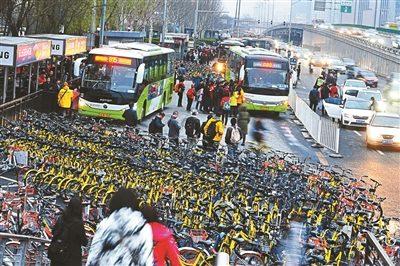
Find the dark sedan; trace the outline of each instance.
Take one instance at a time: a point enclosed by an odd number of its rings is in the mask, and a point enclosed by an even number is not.
[[[370,71],[365,70],[361,70],[357,73],[356,78],[356,79],[363,80],[367,86],[374,88],[377,88],[378,84],[378,79],[374,73]]]

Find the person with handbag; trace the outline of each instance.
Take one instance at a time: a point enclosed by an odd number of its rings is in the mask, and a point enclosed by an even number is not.
[[[57,221],[52,231],[53,237],[50,245],[48,249],[48,256],[51,261],[51,265],[64,266],[82,266],[82,253],[81,246],[86,246],[88,242],[85,232],[82,216],[82,207],[81,200],[75,196],[70,201],[67,207]]]

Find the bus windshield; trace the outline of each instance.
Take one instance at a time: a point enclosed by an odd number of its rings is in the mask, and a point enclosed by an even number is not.
[[[279,69],[255,68],[247,68],[247,77],[245,81],[245,85],[249,87],[249,93],[258,93],[263,94],[259,89],[270,89],[287,90],[288,88],[287,75],[287,71]]]
[[[86,70],[84,78],[84,86],[88,88],[94,89],[98,89],[109,90],[119,92],[134,92],[133,88],[135,80],[135,70],[131,67],[111,65],[106,65],[96,64],[94,65],[90,65]]]

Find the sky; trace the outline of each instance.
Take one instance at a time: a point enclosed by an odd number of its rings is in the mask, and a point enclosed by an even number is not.
[[[246,17],[251,17],[257,20],[260,16],[260,12],[264,11],[264,16],[271,19],[272,15],[272,11],[273,1],[274,1],[274,20],[278,22],[284,21],[289,19],[290,1],[291,0],[242,0],[241,9],[241,18]],[[225,11],[229,12],[230,15],[234,17],[235,14],[236,0],[222,0],[223,6]],[[269,7],[269,17],[268,14],[268,5]]]

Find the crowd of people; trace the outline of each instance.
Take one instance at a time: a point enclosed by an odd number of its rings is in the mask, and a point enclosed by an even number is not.
[[[92,240],[86,265],[90,266],[97,265],[151,265],[162,266],[167,265],[176,266],[181,265],[179,257],[179,251],[171,230],[163,224],[155,208],[149,205],[139,206],[139,200],[134,190],[130,189],[120,188],[113,196],[108,204],[109,216],[101,221]],[[72,198],[53,228],[53,238],[48,250],[48,255],[51,260],[51,265],[66,265],[71,266],[78,265],[82,265],[82,256],[81,247],[88,245],[88,240],[85,234],[84,224],[82,216],[82,203],[79,197]]]
[[[324,100],[328,98],[339,98],[339,89],[337,85],[337,74],[333,71],[328,72],[323,71],[319,77],[316,80],[312,90],[309,93],[310,108],[315,112],[316,112],[319,102]],[[322,114],[324,114],[324,108],[322,104]]]

